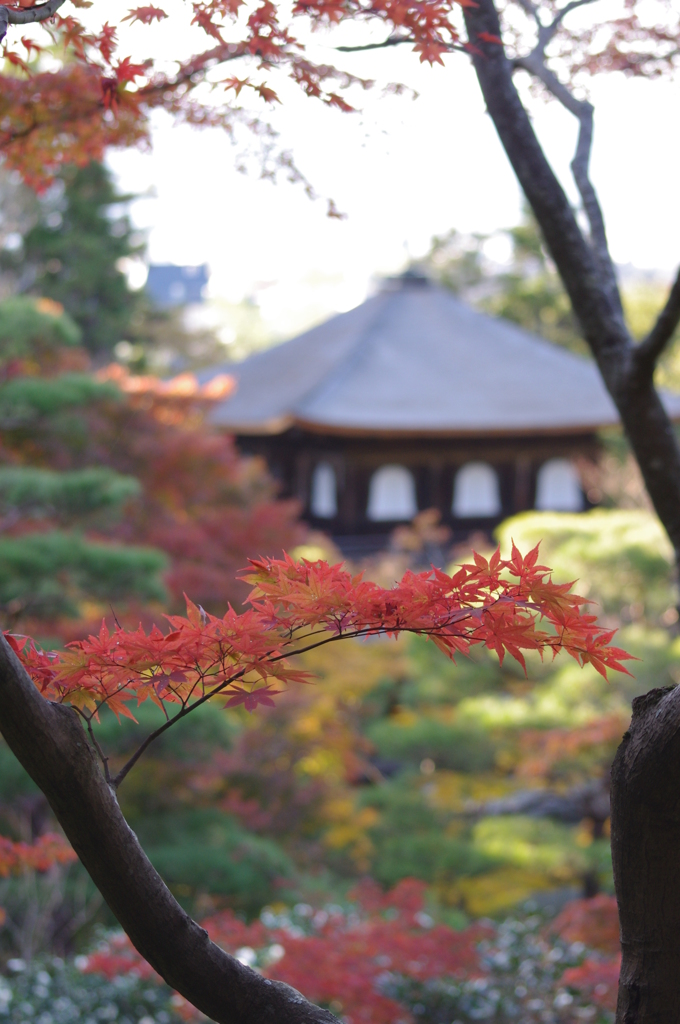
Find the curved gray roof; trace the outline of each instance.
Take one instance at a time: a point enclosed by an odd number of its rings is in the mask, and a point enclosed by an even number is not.
[[[219,370],[233,375],[238,383],[234,394],[216,407],[212,421],[238,434],[278,433],[296,424],[322,432],[390,434],[442,434],[446,435],[563,432],[581,432],[617,422],[618,416],[594,364],[504,321],[474,311],[444,289],[420,278],[405,275],[353,310],[343,313],[287,342]],[[666,395],[664,401],[673,416],[680,416],[680,396]],[[202,374],[203,381],[218,371]]]

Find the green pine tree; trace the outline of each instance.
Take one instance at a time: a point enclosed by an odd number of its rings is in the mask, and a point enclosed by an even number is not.
[[[79,615],[84,602],[162,601],[165,595],[161,577],[167,558],[155,549],[91,539],[92,530],[102,531],[123,512],[126,504],[141,492],[138,480],[102,466],[60,471],[37,462],[35,438],[46,433],[53,439],[55,451],[78,443],[83,427],[78,413],[97,402],[120,399],[120,394],[112,384],[98,381],[88,374],[68,368],[81,334],[77,324],[54,303],[22,296],[0,303],[0,623],[14,628],[21,619],[51,621]]]
[[[129,288],[126,277],[118,267],[118,260],[139,254],[143,247],[136,243],[128,214],[112,210],[133,198],[118,192],[106,166],[93,162],[82,168],[68,166],[60,174],[64,193],[53,195],[40,204],[37,223],[23,236],[23,245],[14,256],[15,263],[25,263],[33,278],[31,290],[36,295],[49,297],[61,303],[82,331],[82,344],[93,354],[108,352],[120,341],[128,338],[139,296]]]

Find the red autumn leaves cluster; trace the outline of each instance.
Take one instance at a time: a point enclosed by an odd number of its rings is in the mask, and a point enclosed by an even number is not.
[[[551,924],[549,930],[568,942],[580,942],[596,951],[595,955],[590,955],[578,966],[567,969],[562,976],[561,984],[585,994],[594,1004],[615,1012],[621,961],[618,910],[615,897],[604,894],[600,894],[590,899],[571,901]]]
[[[108,145],[128,146],[148,140],[150,113],[159,107],[191,125],[221,126],[232,134],[239,123],[251,127],[257,134],[268,128],[250,112],[245,118],[237,98],[245,87],[267,104],[278,102],[276,77],[292,79],[306,94],[347,112],[355,109],[341,91],[350,85],[372,86],[332,63],[315,64],[310,58],[305,40],[309,24],[330,27],[349,21],[364,23],[379,21],[385,41],[409,44],[425,62],[442,64],[443,54],[457,49],[479,54],[503,42],[487,31],[467,40],[462,28],[461,8],[474,6],[471,0],[300,0],[290,7],[270,0],[191,0],[192,24],[205,34],[205,45],[195,53],[181,52],[139,62],[119,49],[118,26],[103,20],[98,28],[87,26],[74,14],[58,14],[42,25],[43,39],[11,25],[3,54],[12,70],[2,78],[0,93],[0,147],[7,166],[17,169],[34,187],[45,187],[61,164],[101,158]],[[680,23],[672,4],[650,5],[639,0],[627,0],[623,16],[607,19],[598,13],[584,26],[559,25],[555,45],[566,73],[616,71],[651,77],[678,68]],[[526,31],[521,26],[523,4],[517,3],[517,17],[509,17],[505,43],[511,54],[528,52],[534,44],[535,23],[529,14]],[[121,20],[156,30],[169,13],[159,6],[133,7]],[[64,53],[62,63],[48,70],[30,63],[38,52]],[[546,2],[546,22],[554,13],[554,4]],[[73,0],[76,7],[92,6],[88,0]],[[368,46],[376,45],[374,35],[366,35]],[[151,48],[141,47],[144,59]]]
[[[413,1021],[404,1005],[389,995],[389,982],[396,978],[417,983],[438,980],[452,982],[485,977],[486,971],[477,947],[482,940],[493,940],[494,926],[480,923],[459,932],[435,922],[424,911],[425,884],[414,879],[405,879],[387,894],[371,879],[360,883],[349,896],[356,902],[356,910],[348,912],[338,907],[319,911],[306,906],[307,926],[305,930],[282,919],[269,926],[259,919],[247,925],[228,910],[202,921],[212,940],[233,955],[254,963],[269,978],[286,982],[301,991],[312,1001],[329,1007],[350,1024],[392,1024]],[[592,950],[579,966],[569,968],[556,978],[556,988],[580,992],[591,1004],[614,1010],[620,961],[617,908],[615,898],[603,894],[594,898],[571,901],[544,931],[566,943],[581,942]],[[87,960],[85,970],[112,978],[130,973],[152,981],[161,981],[124,935],[113,937]],[[196,1011],[178,999],[183,1016],[192,1019]]]
[[[392,1024],[409,1019],[403,1006],[387,995],[381,982],[391,974],[421,982],[443,977],[458,980],[482,975],[476,944],[490,932],[479,924],[458,932],[442,924],[434,924],[423,909],[425,885],[413,879],[405,879],[385,895],[374,882],[366,881],[351,894],[358,904],[357,911],[349,914],[338,908],[313,912],[310,906],[308,934],[301,934],[299,929],[282,926],[267,927],[259,920],[247,926],[228,910],[202,921],[212,940],[231,954],[257,956],[267,977],[284,982],[304,992],[311,1001],[329,1006],[349,1024]],[[110,941],[107,948],[90,956],[86,970],[112,977],[134,971],[142,977],[155,978],[154,972],[124,937]]]
[[[59,834],[45,833],[32,843],[15,842],[0,834],[0,879],[13,875],[19,875],[28,871],[45,872],[56,865],[71,863],[78,858],[70,845]],[[0,928],[6,919],[5,910],[0,906]]]
[[[90,715],[105,704],[118,714],[132,715],[127,705],[130,701],[187,706],[215,698],[227,698],[226,707],[244,703],[251,711],[258,703],[271,704],[276,685],[311,681],[308,673],[292,668],[289,658],[299,652],[344,638],[413,633],[428,637],[449,657],[468,653],[472,646],[482,644],[495,651],[501,661],[508,652],[524,666],[524,651],[550,651],[554,657],[563,649],[582,665],[590,663],[604,676],[609,668],[627,672],[622,663],[631,656],[611,644],[613,634],[583,610],[584,600],[571,592],[571,584],[554,584],[548,568],[538,564],[538,546],[523,557],[514,545],[510,559],[502,559],[498,550],[488,560],[475,553],[474,562],[462,566],[451,576],[438,568],[419,573],[407,572],[399,584],[386,589],[337,565],[289,558],[253,560],[242,576],[252,587],[248,609],[239,615],[231,607],[223,617],[211,616],[188,600],[186,617],[167,616],[170,631],[102,627],[98,636],[71,643],[65,652],[46,654],[27,638],[7,637],[42,693],[51,700],[70,703]]]

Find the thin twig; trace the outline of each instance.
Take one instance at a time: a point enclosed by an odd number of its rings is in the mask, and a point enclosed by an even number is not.
[[[539,43],[531,54],[513,60],[513,67],[525,70],[539,79],[552,95],[571,113],[579,120],[580,127],[576,151],[571,164],[572,173],[581,197],[590,228],[590,242],[604,276],[607,293],[615,310],[623,321],[623,308],[614,266],[609,251],[604,220],[597,194],[589,176],[589,164],[593,138],[593,106],[587,101],[578,100],[550,69],[544,64],[544,50],[548,40],[544,43],[539,29]],[[574,0],[572,8],[592,0]],[[545,26],[546,33],[551,26]]]
[[[672,339],[680,321],[680,268],[669,293],[668,298],[652,329],[642,342],[635,348],[633,356],[633,373],[643,377],[651,377],[659,357]]]
[[[404,43],[413,43],[414,39],[409,36],[390,36],[381,43],[374,43],[352,46],[339,46],[334,49],[339,52],[357,52],[385,48],[398,45]]]
[[[103,764],[105,778],[107,783],[111,784],[111,778],[108,763],[108,759],[104,754],[100,745],[94,733],[92,726],[92,715],[86,718],[88,732],[98,755]]]
[[[117,789],[132,768],[150,745],[173,725],[193,711],[224,691],[231,685],[244,677],[251,668],[244,667],[205,693],[190,705],[183,703],[181,710],[171,718],[167,717],[164,723],[148,735],[130,758],[110,781],[113,788]],[[426,636],[439,634],[448,625],[458,624],[486,609],[471,608],[453,619],[430,629],[422,629],[408,628],[397,625],[391,629],[381,629],[369,628],[331,635],[290,652],[281,653],[267,659],[267,664],[274,664],[287,658],[303,654],[343,639],[354,639],[378,634],[407,632]],[[204,682],[206,673],[202,673],[201,678]]]

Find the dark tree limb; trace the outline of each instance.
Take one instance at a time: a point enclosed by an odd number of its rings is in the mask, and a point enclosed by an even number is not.
[[[634,357],[638,374],[643,377],[652,377],[658,359],[672,339],[680,321],[680,269],[679,269],[665,305],[658,317],[654,327],[643,341],[636,347]]]
[[[635,347],[610,286],[607,272],[592,245],[583,236],[567,197],[542,150],[513,81],[513,65],[500,45],[484,42],[479,33],[502,36],[499,18],[493,0],[477,0],[476,5],[465,9],[465,20],[469,39],[480,53],[473,55],[473,62],[486,104],[502,144],[540,228],[606,386],[618,410],[625,431],[639,465],[650,497],[680,561],[680,454],[671,423],[650,380],[639,375],[634,360]]]
[[[149,861],[122,814],[112,788],[105,781],[76,711],[44,700],[4,638],[0,636],[0,731],[11,750],[47,798],[52,810],[87,871],[137,950],[167,983],[218,1024],[338,1024],[336,1016],[308,1002],[299,992],[282,983],[269,981],[224,952],[208,938],[207,933],[183,911]]]
[[[633,701],[633,718],[613,763],[611,796],[612,800],[611,831],[612,856],[621,927],[622,961],[616,1024],[670,1024],[680,1018],[680,888],[678,882],[678,854],[680,843],[680,688],[654,689]]]
[[[608,774],[589,782],[569,789],[564,792],[547,789],[518,791],[507,796],[483,802],[467,804],[461,816],[470,816],[479,818],[509,815],[524,815],[537,818],[548,818],[570,824],[575,824],[587,818],[602,825],[610,815],[610,782]]]
[[[5,37],[9,23],[22,25],[45,21],[54,15],[66,0],[46,0],[46,2],[33,7],[18,9],[0,6],[0,41]]]

